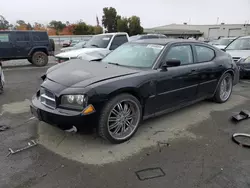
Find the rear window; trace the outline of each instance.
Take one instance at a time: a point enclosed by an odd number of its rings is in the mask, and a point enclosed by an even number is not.
[[[16,32],[16,40],[17,42],[22,41],[29,41],[30,40],[29,33],[30,32]]]
[[[32,33],[33,39],[33,41],[47,41],[48,40],[48,36],[46,32],[34,32]]]

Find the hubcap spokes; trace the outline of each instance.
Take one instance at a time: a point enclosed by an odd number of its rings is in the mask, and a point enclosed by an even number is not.
[[[139,111],[138,107],[136,103],[132,101],[123,101],[116,104],[111,111],[109,115],[108,122],[108,130],[111,136],[116,139],[125,139],[131,135],[135,130],[137,126],[139,119]]]
[[[223,101],[227,100],[229,97],[231,93],[232,87],[232,81],[231,77],[226,77],[222,80],[220,88],[220,96]]]

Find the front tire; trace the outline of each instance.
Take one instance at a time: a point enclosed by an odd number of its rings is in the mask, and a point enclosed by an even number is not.
[[[47,54],[43,53],[45,52],[38,51],[40,52],[35,52],[32,56],[32,64],[36,65],[36,66],[40,67],[44,66],[48,64],[48,58]]]
[[[103,138],[107,140],[112,143],[117,144],[122,143],[130,139],[136,132],[139,126],[140,121],[142,116],[142,110],[141,105],[137,98],[132,95],[128,94],[121,94],[116,96],[107,102],[103,108],[100,114],[100,117],[98,127],[98,134]]]
[[[214,101],[218,103],[223,103],[227,101],[230,97],[232,92],[233,82],[233,78],[231,74],[230,73],[226,73],[222,78],[219,83],[218,87],[214,96]]]

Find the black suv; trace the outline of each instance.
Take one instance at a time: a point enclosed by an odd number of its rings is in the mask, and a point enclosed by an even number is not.
[[[31,63],[34,65],[39,66],[43,66],[47,65],[48,61],[48,56],[50,55],[54,55],[55,45],[53,40],[49,39],[48,35],[46,31],[0,31],[0,61],[3,60],[26,59]]]

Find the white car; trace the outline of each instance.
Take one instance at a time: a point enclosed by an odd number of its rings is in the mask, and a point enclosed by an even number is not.
[[[245,37],[240,37],[236,39],[225,48],[225,51],[232,56],[233,59],[237,65],[240,71],[240,76],[241,78],[246,76],[249,77],[250,75],[250,36],[243,36]]]
[[[108,53],[112,51],[121,45],[129,41],[129,37],[127,33],[122,32],[118,32],[116,33],[108,33],[96,35],[91,38],[84,46],[84,48],[79,49],[65,52],[58,54],[55,56],[57,60],[57,62],[61,63],[68,60],[80,58],[81,59],[86,59],[84,58],[89,56],[85,54],[95,52],[99,52]]]
[[[232,37],[228,38],[222,38],[218,40],[215,41],[212,45],[220,49],[225,49],[229,43],[230,44],[234,39],[235,41],[235,37]]]

